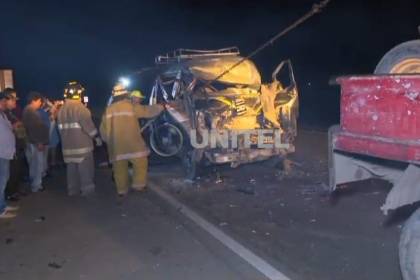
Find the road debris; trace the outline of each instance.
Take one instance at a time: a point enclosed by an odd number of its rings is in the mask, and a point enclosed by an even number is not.
[[[184,227],[183,226],[183,225],[178,225],[174,228],[177,230],[178,230]]]
[[[310,185],[306,185],[302,186],[302,190],[300,191],[301,195],[306,196],[312,196],[316,194],[324,195],[325,194],[329,194],[329,188],[325,183],[321,182],[319,183],[312,184]]]
[[[313,195],[317,193],[317,191],[313,188],[309,189],[303,189],[301,192],[301,194],[305,196],[306,195]]]
[[[365,194],[368,195],[378,195],[382,193],[378,191],[374,191],[376,192],[372,192]]]
[[[190,184],[190,185],[194,183],[194,180],[190,179],[186,179],[188,178],[184,179],[184,183],[189,184]]]
[[[336,188],[336,190],[344,190],[350,188],[350,185],[346,184],[340,184],[342,185],[337,185]]]
[[[14,242],[14,239],[12,238],[6,238],[5,240],[5,244],[9,244],[8,245]]]
[[[47,219],[43,216],[38,217],[37,219],[33,220],[38,223],[41,222],[43,222]]]
[[[220,223],[219,224],[220,227],[228,226],[228,223],[226,222],[222,222]]]
[[[223,180],[219,172],[218,173],[217,171],[216,176],[215,184],[219,184],[223,183]]]
[[[55,269],[61,269],[62,267],[62,265],[58,264],[55,262],[50,262],[49,264],[48,262],[48,267]]]
[[[157,256],[161,255],[163,251],[163,249],[159,246],[155,246],[151,248],[150,247],[149,251],[152,255]]]
[[[255,195],[255,188],[251,186],[241,186],[237,188],[236,187],[236,191],[242,193],[250,195]]]

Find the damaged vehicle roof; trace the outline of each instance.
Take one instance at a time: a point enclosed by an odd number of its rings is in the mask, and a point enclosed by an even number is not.
[[[261,85],[261,76],[255,64],[250,59],[244,59],[236,48],[221,49],[227,52],[216,53],[208,51],[208,53],[198,54],[188,54],[188,50],[180,49],[174,52],[174,54],[168,54],[164,56],[159,56],[155,59],[157,64],[167,64],[162,74],[169,77],[174,76],[180,71],[186,72],[192,74],[194,77],[204,81],[212,81],[218,78],[217,81],[224,84],[231,85],[242,85],[254,88],[259,89]],[[228,70],[231,69],[221,77],[218,76]],[[232,68],[231,68],[234,64],[239,64]],[[172,57],[176,55],[176,59]]]

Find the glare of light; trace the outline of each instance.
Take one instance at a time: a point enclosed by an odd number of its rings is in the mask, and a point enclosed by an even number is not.
[[[119,81],[124,87],[128,87],[129,86],[131,82],[128,78],[124,77],[121,77],[119,80]]]

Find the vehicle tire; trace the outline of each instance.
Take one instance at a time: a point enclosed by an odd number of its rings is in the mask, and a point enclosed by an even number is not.
[[[400,266],[403,277],[404,280],[420,280],[420,209],[418,209],[412,215],[406,222],[402,231],[400,239],[399,248],[399,252]]]
[[[412,40],[414,41],[409,41],[396,46],[387,53],[385,55],[381,60],[377,66],[374,72],[376,74],[385,74],[408,73],[420,73],[420,40]]]
[[[173,124],[168,122],[161,123],[163,124],[154,125],[149,136],[149,143],[152,150],[158,155],[162,157],[171,157],[176,155],[183,149],[184,143],[184,135],[180,128]],[[173,140],[169,141],[171,145],[170,147],[167,143],[161,142],[165,139],[171,139]],[[165,144],[168,145],[165,148]],[[172,142],[176,142],[175,144]]]

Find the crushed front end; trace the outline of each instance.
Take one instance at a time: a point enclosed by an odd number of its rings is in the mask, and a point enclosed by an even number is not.
[[[297,133],[298,103],[298,93],[291,62],[287,60],[280,63],[273,73],[271,83],[262,83],[260,73],[253,62],[242,58],[236,48],[230,48],[212,51],[178,50],[173,53],[157,57],[156,61],[161,70],[158,74],[149,100],[151,104],[162,102],[168,104],[168,113],[163,117],[162,122],[170,123],[174,130],[179,128],[179,132],[166,136],[154,133],[153,137],[156,143],[158,138],[161,143],[178,143],[178,157],[190,157],[191,161],[198,162],[204,160],[213,164],[230,163],[233,167],[245,163],[268,159],[274,156],[285,156],[289,153],[295,151],[293,143]],[[214,137],[218,139],[211,145],[193,145],[201,139],[201,143],[208,138],[210,131],[210,143]],[[261,148],[261,130],[268,131],[276,131],[271,135],[264,135],[263,143],[267,148]],[[152,149],[157,150],[159,154],[168,148],[157,145],[152,145]],[[246,136],[241,134],[237,136],[237,132],[246,131]],[[179,138],[183,138],[182,145],[179,145]],[[166,139],[162,141],[165,137],[178,139]],[[281,143],[281,145],[268,145]],[[234,145],[226,145],[227,142]]]

